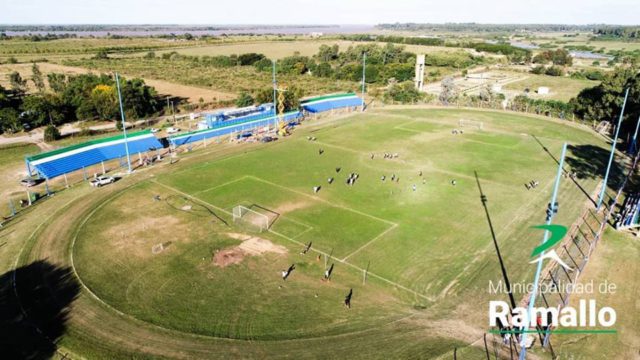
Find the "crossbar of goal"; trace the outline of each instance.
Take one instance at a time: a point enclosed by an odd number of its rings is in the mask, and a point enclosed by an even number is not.
[[[266,215],[242,205],[234,206],[232,213],[234,222],[243,225],[247,225],[256,229],[261,232],[266,231],[269,227],[269,217]]]
[[[464,126],[471,127],[475,127],[479,129],[479,130],[483,130],[483,122],[479,121],[472,120],[460,119],[459,122],[459,126],[462,127],[466,127]]]

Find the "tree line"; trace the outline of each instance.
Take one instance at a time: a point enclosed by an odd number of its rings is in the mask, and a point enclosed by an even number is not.
[[[0,132],[14,132],[46,125],[58,126],[62,124],[79,120],[118,120],[120,115],[114,76],[103,74],[99,75],[91,74],[69,75],[61,73],[50,73],[44,76],[37,65],[33,63],[31,79],[23,78],[17,71],[9,74],[10,89],[0,86]],[[120,82],[124,108],[127,118],[133,120],[152,115],[158,112],[162,107],[157,98],[156,89],[145,84],[140,78],[128,79],[120,78]],[[27,93],[29,81],[34,84],[35,92]]]

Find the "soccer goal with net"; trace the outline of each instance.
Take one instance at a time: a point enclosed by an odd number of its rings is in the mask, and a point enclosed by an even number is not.
[[[479,121],[463,119],[460,119],[459,122],[459,126],[462,127],[469,127],[476,128],[479,130],[483,130],[483,122]]]
[[[233,207],[233,219],[234,223],[247,228],[254,231],[262,232],[268,230],[270,223],[269,217],[266,215],[241,205]]]

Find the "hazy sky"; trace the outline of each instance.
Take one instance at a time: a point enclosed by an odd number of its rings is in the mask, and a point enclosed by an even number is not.
[[[504,23],[557,23],[586,24],[591,23],[640,24],[640,0],[634,0],[322,0],[115,0],[0,0],[0,24],[96,24],[298,24],[374,24],[386,22],[431,22],[435,23],[452,22]]]

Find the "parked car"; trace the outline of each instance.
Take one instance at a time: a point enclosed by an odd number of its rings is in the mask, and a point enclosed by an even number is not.
[[[114,177],[106,176],[100,176],[95,178],[90,181],[91,186],[95,187],[99,187],[110,184],[116,181]]]
[[[28,178],[24,178],[20,181],[21,185],[22,185],[26,187],[31,187],[36,185],[43,181],[39,178],[26,177]]]
[[[150,129],[151,133],[156,133],[160,130],[156,128],[152,128]]]
[[[170,127],[166,129],[166,130],[168,134],[173,134],[178,132],[182,130],[178,129],[180,128]]]

